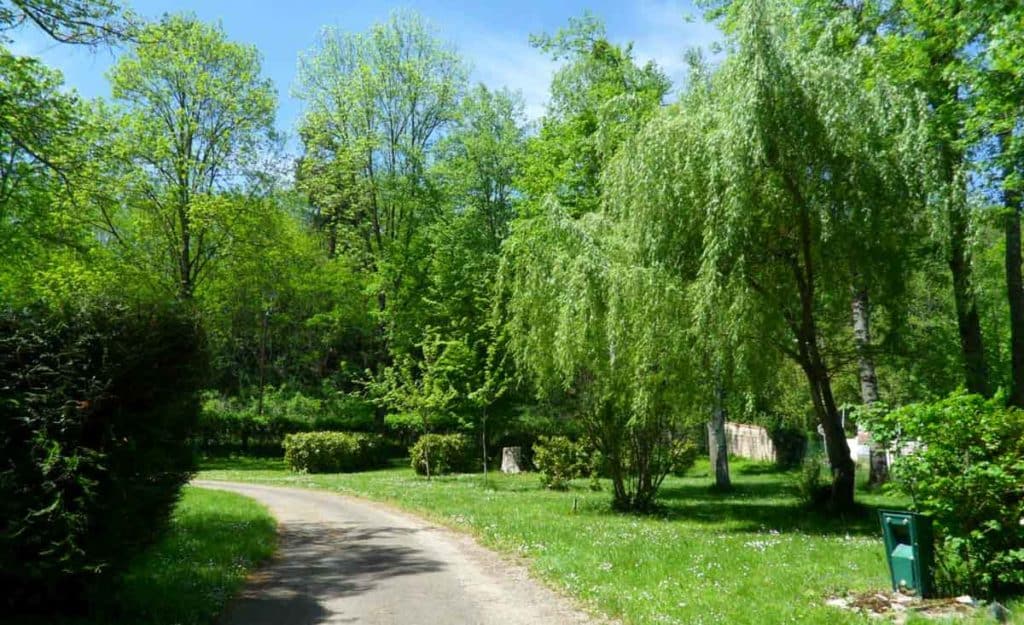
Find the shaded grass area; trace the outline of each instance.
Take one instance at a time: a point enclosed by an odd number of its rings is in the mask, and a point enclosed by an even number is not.
[[[538,575],[595,609],[636,625],[688,623],[808,623],[833,624],[878,622],[871,619],[822,605],[829,594],[888,588],[888,573],[875,511],[879,507],[901,507],[904,501],[876,493],[860,492],[858,498],[865,508],[857,515],[843,519],[826,518],[802,508],[794,493],[794,474],[775,471],[769,466],[735,461],[732,468],[735,490],[726,494],[713,492],[706,461],[681,478],[668,477],[662,492],[662,507],[656,514],[641,516],[612,513],[607,483],[604,492],[590,492],[587,480],[576,481],[567,493],[541,490],[537,474],[508,475],[492,474],[486,483],[480,475],[460,475],[424,480],[406,467],[354,474],[299,475],[286,472],[278,461],[207,464],[200,477],[333,490],[390,502],[443,523],[475,534],[486,546],[523,557]]]
[[[149,549],[139,555],[113,584],[107,595],[95,597],[94,613],[87,619],[31,621],[23,620],[17,623],[60,623],[64,625],[111,625],[117,623],[130,623],[136,625],[211,625],[241,586],[252,568],[272,554],[276,545],[276,523],[264,506],[250,499],[236,494],[186,486],[174,513],[167,534]]]

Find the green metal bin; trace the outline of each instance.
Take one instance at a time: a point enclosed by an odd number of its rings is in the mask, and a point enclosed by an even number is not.
[[[909,511],[879,510],[879,516],[883,533],[886,555],[890,570],[893,590],[916,594],[922,597],[932,596],[933,588],[934,554],[933,545],[932,523],[929,517]]]

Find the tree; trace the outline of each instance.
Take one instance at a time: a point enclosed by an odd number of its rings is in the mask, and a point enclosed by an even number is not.
[[[306,101],[309,109],[299,124],[304,150],[298,173],[300,181],[331,227],[348,230],[341,238],[350,241],[374,281],[382,322],[401,312],[403,299],[416,291],[421,273],[424,228],[437,220],[441,205],[429,170],[438,140],[457,118],[459,100],[465,88],[467,70],[456,52],[438,39],[423,19],[413,12],[395,12],[386,23],[374,25],[366,34],[341,33],[329,28],[324,30],[317,48],[301,57],[296,95]]]
[[[603,23],[589,12],[580,17],[569,19],[569,26],[554,33],[531,36],[531,44],[556,60],[566,62],[553,77],[548,111],[541,122],[539,134],[529,140],[524,161],[524,171],[519,183],[533,212],[540,209],[547,194],[553,194],[574,216],[599,209],[601,171],[622,142],[637,131],[660,106],[670,87],[670,81],[652,61],[640,67],[633,59],[632,44],[619,46],[609,42]]]
[[[713,353],[730,353],[736,344],[758,336],[798,364],[807,380],[815,413],[823,428],[833,475],[831,504],[839,510],[853,503],[854,470],[832,386],[833,371],[842,352],[848,309],[838,303],[848,300],[853,267],[897,270],[905,264],[889,244],[895,233],[875,237],[902,222],[894,216],[921,201],[908,166],[922,143],[917,104],[882,82],[868,89],[856,62],[846,62],[825,50],[792,46],[790,24],[776,5],[744,4],[730,27],[734,52],[706,84],[698,80],[677,111],[652,123],[623,154],[633,154],[634,164],[623,158],[609,202],[616,203],[651,265],[664,266],[691,285],[700,343]],[[870,261],[870,256],[883,254],[886,260]]]
[[[168,16],[143,30],[139,41],[110,72],[114,98],[128,108],[114,149],[129,168],[126,184],[133,195],[131,205],[124,208],[135,217],[133,224],[142,240],[133,241],[173,280],[173,291],[184,301],[192,298],[208,267],[229,240],[239,207],[228,192],[243,196],[258,182],[256,165],[272,144],[276,96],[269,80],[260,78],[259,55],[255,48],[229,42],[221,28],[205,25],[188,16]],[[111,220],[107,224],[115,234],[129,226]],[[114,235],[119,242],[130,241],[127,233]]]
[[[589,440],[603,455],[613,485],[613,507],[622,510],[646,510],[652,503],[667,472],[692,461],[690,395],[695,384],[686,319],[688,306],[682,290],[673,285],[658,267],[644,267],[631,263],[627,243],[599,213],[575,219],[557,205],[548,205],[540,215],[517,223],[505,248],[500,286],[509,345],[520,379],[535,389],[539,399],[554,402],[581,424]]]
[[[0,33],[20,27],[26,24],[31,24],[53,39],[62,43],[91,45],[116,43],[133,35],[139,25],[138,20],[132,13],[123,10],[119,2],[115,0],[4,0],[0,5]]]

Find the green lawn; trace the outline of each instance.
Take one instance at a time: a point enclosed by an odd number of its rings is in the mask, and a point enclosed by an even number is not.
[[[663,489],[664,510],[653,516],[618,515],[610,511],[607,492],[590,492],[585,481],[577,482],[569,493],[540,490],[537,475],[492,475],[486,486],[478,474],[424,480],[405,467],[355,474],[299,475],[286,472],[278,460],[221,461],[207,463],[199,477],[327,489],[388,501],[478,536],[484,545],[521,556],[545,579],[594,608],[632,624],[757,623],[865,623],[874,621],[822,605],[830,593],[887,588],[888,574],[873,506],[898,506],[903,502],[872,493],[861,493],[858,498],[870,508],[862,517],[845,520],[825,520],[800,508],[792,490],[793,475],[738,461],[732,466],[736,492],[721,495],[709,491],[706,462],[682,478],[668,478]]]
[[[186,486],[173,515],[167,534],[158,542],[138,556],[103,595],[94,597],[90,619],[16,619],[17,625],[212,625],[227,603],[243,584],[248,574],[257,564],[271,555],[276,547],[276,523],[265,508],[255,501],[235,494]]]
[[[168,534],[158,543],[137,558],[123,577],[116,593],[116,609],[111,610],[118,619],[100,621],[161,625],[210,625],[231,597],[238,591],[250,570],[273,553],[276,543],[276,523],[264,506],[254,501],[236,494],[187,486],[173,516]]]

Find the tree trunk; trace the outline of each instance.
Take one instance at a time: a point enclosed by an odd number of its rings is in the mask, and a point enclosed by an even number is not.
[[[1017,191],[1005,191],[1005,198],[1007,212],[1005,226],[1005,261],[1006,283],[1010,317],[1011,362],[1012,376],[1009,403],[1014,406],[1024,407],[1024,281],[1022,275],[1021,228],[1021,194]]]
[[[486,409],[484,409],[482,417],[482,427],[481,438],[482,446],[483,466],[484,482],[487,483],[488,473],[488,461],[487,438],[487,422]]]
[[[862,287],[854,291],[851,305],[855,343],[859,362],[859,377],[862,402],[865,406],[871,406],[879,400],[878,383],[871,348],[870,303],[867,288]],[[888,476],[888,466],[886,452],[877,448],[872,441],[868,441],[869,451],[869,484],[876,485],[884,483]]]
[[[721,379],[716,381],[714,396],[714,403],[710,420],[707,425],[708,433],[710,463],[714,470],[716,490],[731,490],[731,483],[729,471],[726,429],[727,410],[725,404],[725,389]]]
[[[949,237],[949,253],[948,264],[951,271],[959,335],[965,370],[965,384],[969,392],[987,396],[989,392],[987,368],[979,315],[973,289],[971,260],[968,245],[969,223],[968,208],[959,188],[955,170],[956,163],[963,160],[961,155],[950,146],[946,145],[942,147],[943,173],[950,188],[946,206]]]
[[[873,405],[879,398],[878,385],[874,362],[871,351],[870,310],[869,296],[866,288],[855,289],[851,305],[852,311],[854,335],[859,364],[859,377],[862,402],[866,405]]]
[[[804,369],[811,391],[813,406],[824,431],[826,450],[832,474],[830,506],[835,512],[851,509],[854,502],[855,474],[855,464],[852,459],[843,429],[841,416],[835,403],[827,372],[820,364],[820,358],[814,357]]]

